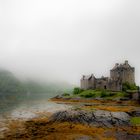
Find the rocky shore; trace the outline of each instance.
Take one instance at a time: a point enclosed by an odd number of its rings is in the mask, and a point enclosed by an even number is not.
[[[74,107],[64,110],[60,110],[49,115],[48,117],[44,114],[35,118],[30,119],[25,121],[15,120],[10,122],[8,131],[6,131],[2,140],[21,140],[25,139],[29,140],[33,139],[38,140],[38,139],[49,140],[140,140],[140,125],[136,125],[132,124],[131,119],[134,117],[140,117],[140,108],[137,102],[129,101],[112,101],[92,99],[67,99],[60,97],[62,98],[56,98],[50,99],[54,102],[60,104],[70,104]]]
[[[50,140],[95,140],[139,140],[140,136],[140,126],[135,126],[131,125],[130,120],[131,116],[128,114],[124,112],[114,112],[104,111],[100,110],[92,112],[86,111],[69,109],[64,111],[59,111],[51,115],[49,118],[45,117],[41,117],[32,119],[24,122],[18,121],[11,122],[10,126],[10,130],[5,133],[5,137],[0,140],[19,140],[28,139],[26,140],[34,139],[39,140],[37,139]]]

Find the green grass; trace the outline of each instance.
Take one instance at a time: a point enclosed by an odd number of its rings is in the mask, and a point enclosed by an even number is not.
[[[101,91],[95,90],[86,90],[84,91],[79,94],[79,96],[87,98],[98,97],[100,97],[101,93]]]
[[[140,117],[134,117],[133,118],[132,117],[130,121],[132,125],[140,125]]]
[[[75,95],[75,92],[73,92],[73,94],[64,93],[63,95],[66,99],[66,97],[73,98],[77,97],[90,98],[96,98],[98,97],[106,99],[112,99],[119,98],[128,97],[129,94],[125,92],[114,92],[106,90],[98,90],[100,89],[92,90],[81,90],[78,88],[73,89],[76,91],[78,91]]]
[[[114,95],[114,97],[127,97],[128,94],[124,92],[115,92]]]
[[[105,90],[86,90],[77,95],[79,96],[87,98],[94,98],[99,97],[107,99],[119,98],[120,96],[120,98],[125,97],[129,96],[128,95],[127,93],[123,92],[113,92]]]

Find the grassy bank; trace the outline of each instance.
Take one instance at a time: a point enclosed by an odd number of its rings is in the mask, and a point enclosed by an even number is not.
[[[130,94],[134,94],[130,92],[120,91],[116,92],[118,91],[115,92],[106,90],[82,90],[80,89],[76,88],[74,89],[72,94],[64,93],[62,96],[66,98],[70,98],[68,97],[74,98],[78,97],[85,98],[99,98],[108,99],[112,99],[127,98],[131,98],[132,95]]]

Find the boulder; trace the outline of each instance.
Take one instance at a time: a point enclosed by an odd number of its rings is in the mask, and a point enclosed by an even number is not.
[[[98,126],[104,126],[109,127],[121,125],[129,125],[130,120],[130,116],[127,113],[123,112],[112,112],[100,110],[96,111],[90,111],[92,112],[80,110],[67,110],[65,111],[60,111],[55,113],[50,117],[50,121],[53,122],[68,122],[79,123],[91,125]]]

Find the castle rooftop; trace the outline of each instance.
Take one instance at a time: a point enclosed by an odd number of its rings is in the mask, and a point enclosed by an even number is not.
[[[134,68],[130,66],[127,60],[124,60],[126,61],[122,64],[116,63],[114,67],[112,67],[114,68],[110,70],[122,69],[132,68]]]

